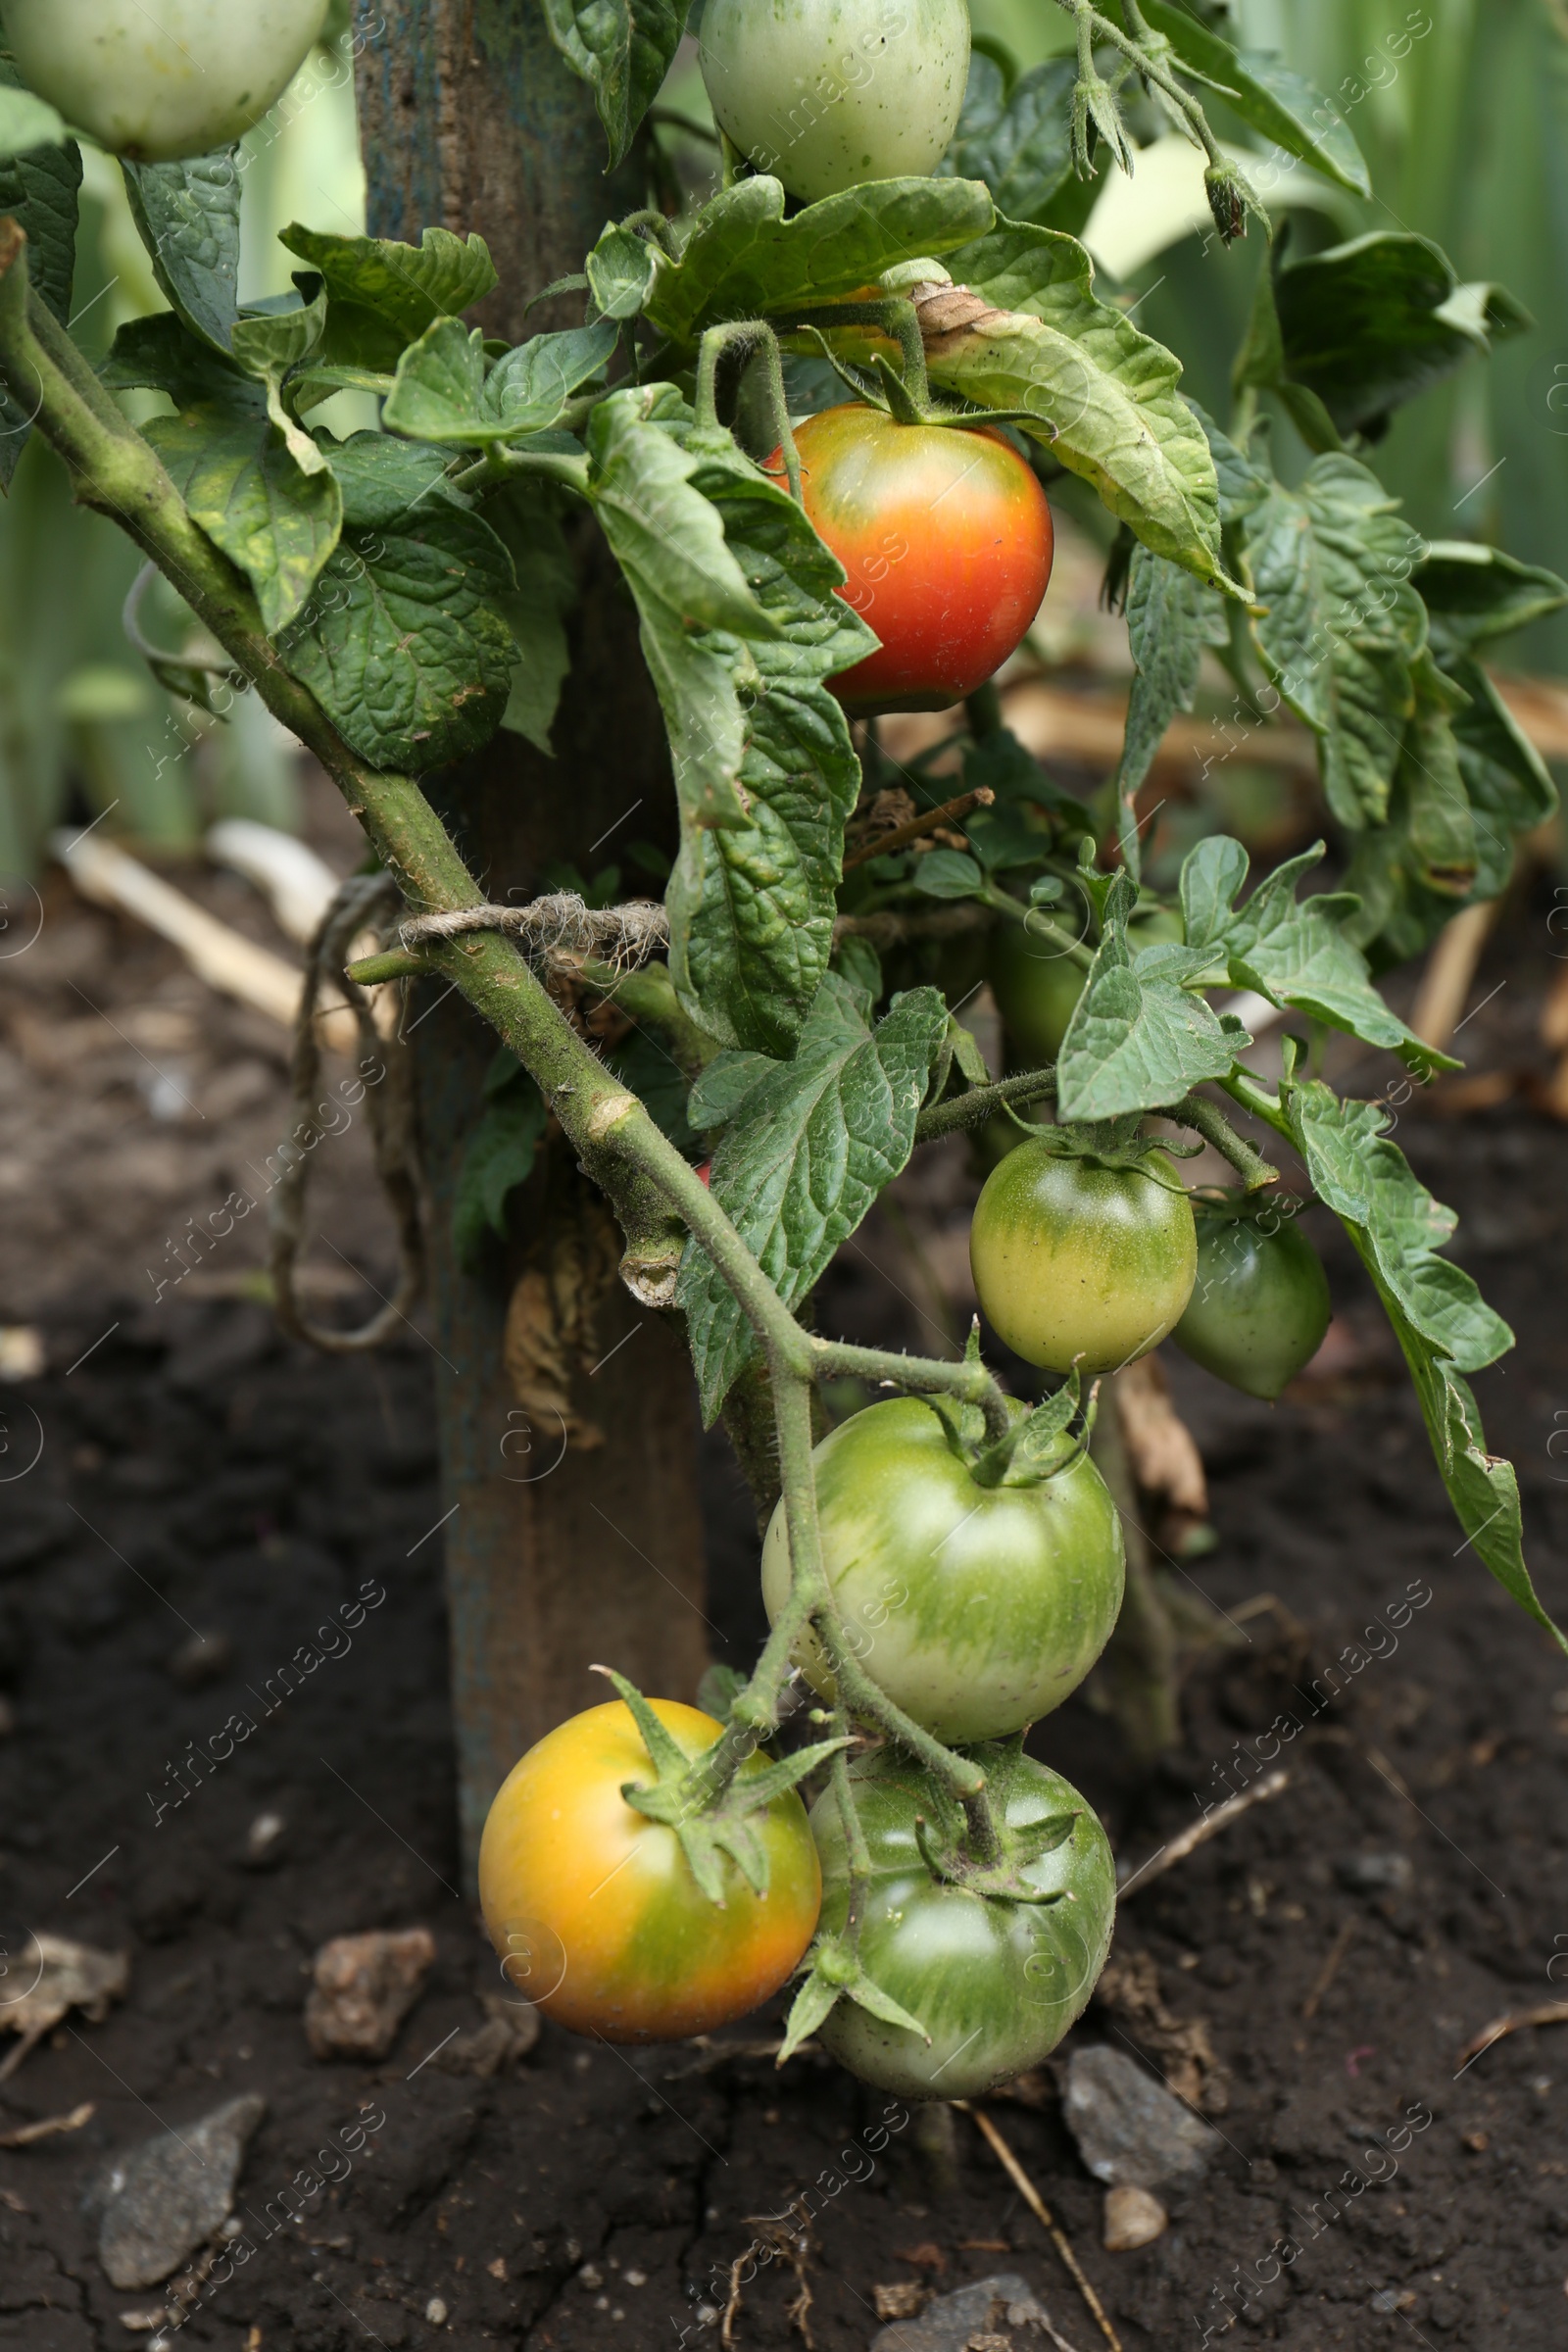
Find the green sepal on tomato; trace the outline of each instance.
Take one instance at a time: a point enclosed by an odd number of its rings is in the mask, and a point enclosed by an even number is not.
[[[765,1891],[759,1893],[735,1861],[721,1856],[720,1902],[704,1892],[684,1852],[677,1828],[638,1811],[622,1791],[656,1782],[657,1766],[630,1708],[619,1699],[588,1709],[554,1729],[515,1764],[493,1802],[480,1844],[479,1888],[485,1924],[514,1990],[571,2031],[626,2043],[681,2039],[739,2018],[768,1998],[796,1970],[816,1926],[820,1895],[819,1866],[804,1805],[792,1787],[751,1816],[751,1828],[765,1855]],[[712,1716],[672,1700],[646,1702],[675,1744],[695,1763],[722,1735]],[[738,1794],[778,1769],[760,1753],[744,1762],[733,1786]]]
[[[950,1744],[1001,1738],[1058,1706],[1090,1672],[1114,1628],[1123,1593],[1124,1550],[1118,1515],[1097,1468],[1064,1438],[1044,1463],[1021,1450],[995,1485],[983,1483],[968,1449],[947,1416],[927,1400],[906,1396],[878,1402],[850,1417],[819,1444],[813,1455],[824,1566],[856,1659],[879,1688],[924,1729]],[[762,1553],[762,1594],[771,1621],[776,1621],[791,1590],[788,1538],[782,1501],[770,1522]],[[796,1656],[819,1692],[832,1694],[833,1673],[814,1634],[806,1635]]]
[[[851,712],[937,710],[952,707],[984,683],[1017,647],[1039,612],[1051,575],[1054,536],[1047,498],[1028,463],[996,430],[903,422],[868,404],[850,402],[822,411],[796,428],[806,513],[848,575],[840,594],[881,639],[880,650],[828,682]],[[775,450],[767,468],[779,476],[783,455]]]
[[[1272,1402],[1317,1353],[1333,1313],[1327,1277],[1317,1251],[1293,1220],[1298,1203],[1275,1196],[1199,1195],[1193,1200],[1197,1229],[1197,1274],[1191,1299],[1170,1336],[1199,1365],[1247,1394]]]
[[[1192,1207],[1167,1152],[1152,1148],[1101,1155],[1071,1130],[1056,1129],[1021,1143],[991,1172],[976,1205],[970,1233],[970,1263],[982,1311],[1001,1339],[1022,1359],[1044,1369],[1092,1375],[1115,1370],[1149,1351],[1171,1331],[1189,1302],[1197,1271],[1197,1237]]]
[[[978,1893],[932,1871],[925,1852],[945,1811],[942,1793],[909,1758],[886,1749],[851,1766],[854,1796],[872,1861],[856,1950],[874,1986],[922,2025],[929,2041],[847,1997],[838,2000],[815,2030],[818,2040],[842,2066],[873,2084],[911,2100],[976,2096],[1041,2064],[1085,2007],[1108,1951],[1114,1922],[1116,1871],[1108,1842],[1095,1813],[1063,1778],[1010,1745],[974,1751],[987,1773],[987,1796],[1004,1838],[1050,1829],[1046,1850],[1022,1865],[1021,1876],[1038,1894],[1029,1902]],[[822,1936],[836,1939],[847,1922],[851,1891],[849,1860],[839,1809],[830,1791],[811,1809],[811,1827],[822,1861]]]

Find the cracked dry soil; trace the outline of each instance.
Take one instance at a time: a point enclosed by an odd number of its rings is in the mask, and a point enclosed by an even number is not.
[[[715,2343],[730,2265],[804,2192],[814,2207],[805,2263],[759,2267],[733,2321],[741,2348],[802,2342],[796,2304],[821,2352],[870,2344],[876,2285],[1023,2274],[1077,2352],[1102,2342],[1042,2232],[965,2118],[948,2174],[879,2097],[809,2055],[783,2076],[743,2046],[774,2030],[770,2015],[735,2031],[735,2052],[584,2046],[547,2025],[528,2058],[487,2081],[445,2073],[444,2040],[478,2026],[498,1973],[459,1886],[439,1577],[429,1356],[415,1341],[370,1364],[326,1362],[288,1348],[255,1305],[130,1305],[87,1363],[1,1393],[13,1446],[34,1412],[48,1440],[36,1471],[0,1492],[0,1669],[16,1721],[0,1751],[0,1911],[12,1936],[31,1926],[131,1953],[130,1996],[97,2027],[73,2018],[0,2090],[0,2134],[92,2102],[86,2127],[0,2152],[0,2345],[7,2352],[93,2352],[141,2340],[122,2320],[160,2301],[108,2286],[82,2197],[111,2155],[252,2089],[269,2102],[241,2179],[238,2212],[259,2248],[173,2340],[249,2352],[504,2345],[552,2352]],[[1049,2075],[991,2110],[1071,2238],[1129,2352],[1219,2340],[1214,2291],[1289,2232],[1312,2240],[1239,2323],[1242,2335],[1306,2352],[1425,2344],[1460,2352],[1558,2352],[1568,2337],[1568,2032],[1521,2031],[1459,2072],[1459,2050],[1492,2018],[1553,2000],[1568,1967],[1568,1664],[1463,1555],[1399,1370],[1369,1338],[1348,1373],[1270,1412],[1174,1359],[1171,1378],[1207,1455],[1218,1547],[1190,1572],[1246,1637],[1197,1667],[1189,1689],[1187,1752],[1151,1778],[1128,1774],[1104,1720],[1076,1698],[1035,1736],[1137,1857],[1186,1825],[1283,1715],[1291,1787],[1125,1904],[1115,1950],[1182,2025],[1205,2027],[1223,2079],[1219,2158],[1154,2245],[1113,2257],[1100,2247],[1101,2190],[1077,2162]],[[1568,1406],[1560,1129],[1509,1111],[1485,1123],[1406,1122],[1416,1166],[1469,1219],[1460,1241],[1521,1347],[1478,1385],[1492,1439],[1517,1458],[1542,1595],[1562,1614],[1568,1471],[1547,1449]],[[301,2029],[310,1956],[331,1935],[423,1924],[438,1948],[429,1984],[383,2065],[318,2064]],[[386,1602],[161,1827],[148,1791],[368,1579]],[[755,1540],[727,1456],[707,1456],[713,1615],[738,1652],[756,1635]],[[281,2224],[278,2193],[366,2109],[384,2116],[346,2174]],[[863,1338],[906,1337],[855,1260],[823,1313]],[[1077,2031],[1175,2063],[1147,2013],[1097,2003]],[[102,1296],[46,1316],[50,1365],[64,1368],[111,1319]],[[193,1690],[166,1668],[189,1626],[227,1638],[232,1664]],[[1375,1315],[1358,1270],[1319,1226],[1341,1313],[1367,1336]],[[1411,1586],[1431,1592],[1382,1657],[1360,1642]],[[246,1866],[250,1825],[270,1811],[285,1822],[260,1868]],[[1407,1885],[1369,1884],[1358,1857],[1407,1856]],[[1431,2117],[1389,2167],[1388,2132],[1413,2108]]]

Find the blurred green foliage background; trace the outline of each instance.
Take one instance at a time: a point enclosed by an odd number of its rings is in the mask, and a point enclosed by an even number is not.
[[[1374,228],[1413,228],[1442,244],[1464,279],[1498,279],[1535,315],[1536,326],[1402,410],[1373,463],[1429,537],[1483,537],[1560,570],[1568,562],[1568,0],[1236,0],[1231,21],[1244,45],[1278,51],[1343,110],[1372,167],[1373,199],[1342,196],[1306,172],[1294,173],[1289,201],[1296,249],[1314,250]],[[193,847],[214,815],[242,812],[287,826],[295,820],[297,785],[281,736],[253,697],[226,727],[195,720],[157,689],[127,644],[119,617],[137,559],[111,524],[74,508],[58,462],[32,444],[0,510],[0,875],[31,871],[46,832],[71,806],[113,810],[112,828],[166,853]],[[248,142],[242,299],[284,291],[290,264],[274,235],[290,219],[348,233],[363,225],[363,189],[346,58],[323,48]],[[1137,304],[1140,322],[1182,356],[1192,391],[1222,418],[1229,410],[1228,375],[1265,248],[1256,232],[1227,254],[1212,237],[1185,235],[1102,291]],[[77,334],[97,357],[122,319],[161,306],[113,164],[89,153],[76,293]],[[1071,21],[1046,0],[970,0],[977,30],[1004,42],[1025,67],[1071,45]],[[1554,620],[1509,649],[1515,664],[1568,674],[1568,620]],[[144,606],[144,627],[175,644],[185,619],[158,588]],[[700,78],[688,65],[671,93],[683,108],[707,114]]]

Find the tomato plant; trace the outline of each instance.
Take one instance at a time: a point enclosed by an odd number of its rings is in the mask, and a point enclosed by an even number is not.
[[[847,403],[819,413],[797,429],[806,513],[849,575],[841,595],[881,640],[880,650],[837,675],[833,689],[851,710],[937,710],[951,707],[985,682],[1016,648],[1041,608],[1052,568],[1053,529],[1048,502],[1029,465],[998,434],[902,422],[862,404]]]
[[[146,163],[205,155],[240,137],[285,90],[322,29],[328,0],[251,0],[238,11],[219,0],[159,0],[155,11],[130,0],[2,0],[0,18],[19,68],[30,86],[113,153]]]
[[[976,1207],[970,1238],[971,1263],[982,1309],[1002,1339],[1025,1360],[1055,1371],[1109,1372],[1147,1352],[1169,1333],[1187,1305],[1196,1279],[1197,1242],[1192,1210],[1172,1162],[1160,1152],[1148,1152],[1131,1165],[1097,1164],[1093,1158],[1064,1155],[1047,1140],[1029,1140],[1010,1152],[989,1176]]]
[[[797,1966],[815,1929],[820,1899],[819,1866],[801,1798],[789,1788],[767,1805],[760,1832],[769,1866],[765,1892],[753,1891],[734,1863],[725,1864],[722,1902],[714,1902],[700,1886],[673,1828],[633,1809],[622,1789],[653,1779],[653,1761],[629,1707],[619,1699],[578,1713],[545,1737],[513,1768],[490,1809],[479,1853],[480,1901],[492,1940],[516,1989],[571,2031],[628,2042],[682,2038],[743,2016],[775,1991]],[[722,1727],[702,1711],[676,1702],[653,1701],[656,1718],[694,1760],[720,1739]],[[740,1767],[741,1785],[765,1773],[765,1760],[755,1755]]]
[[[1466,1271],[1438,1253],[1454,1227],[1396,1149],[1382,1102],[1341,1097],[1299,1038],[1348,1037],[1426,1080],[1454,1065],[1397,1016],[1373,975],[1421,953],[1458,907],[1494,899],[1555,794],[1485,666],[1494,640],[1568,604],[1568,586],[1479,542],[1426,545],[1400,519],[1371,465],[1390,413],[1515,318],[1500,288],[1473,301],[1430,243],[1388,230],[1264,259],[1224,423],[1188,402],[1177,359],[1093,283],[1080,191],[1147,97],[1176,111],[1203,151],[1215,229],[1229,242],[1261,199],[1203,111],[1214,86],[1238,124],[1353,196],[1366,178],[1349,132],[1293,76],[1260,78],[1208,11],[1072,7],[1078,50],[1055,80],[982,74],[953,134],[968,32],[960,0],[709,2],[703,59],[727,144],[713,190],[688,196],[660,145],[659,92],[686,16],[612,0],[549,0],[548,32],[643,195],[549,286],[503,287],[481,235],[283,232],[298,299],[240,303],[240,178],[228,143],[297,63],[319,7],[164,8],[201,81],[146,83],[147,41],[121,7],[56,6],[0,0],[16,62],[0,58],[0,477],[32,430],[64,457],[81,502],[123,518],[205,632],[176,660],[136,636],[165,687],[200,704],[251,688],[343,791],[372,854],[318,944],[317,980],[372,918],[385,944],[342,975],[425,997],[405,1034],[430,1073],[436,1004],[458,991],[502,1040],[441,1180],[443,1313],[464,1282],[513,1281],[508,1374],[560,1414],[563,1449],[592,1445],[593,1311],[609,1279],[607,1199],[630,1294],[682,1323],[705,1419],[725,1417],[765,1512],[766,1643],[710,1714],[621,1691],[531,1748],[497,1799],[479,1858],[487,1917],[515,1977],[563,2021],[616,2038],[689,2033],[740,2014],[801,1968],[785,2047],[816,2033],[856,2070],[916,2097],[984,2088],[1046,2053],[1086,1998],[1109,1935],[1113,1877],[1102,1832],[1062,1781],[989,1738],[1052,1708],[1110,1642],[1122,1569],[1115,1514],[1090,1458],[1096,1386],[1167,1334],[1254,1393],[1273,1394],[1322,1327],[1321,1277],[1298,1235],[1237,1201],[1197,1227],[1174,1161],[1208,1145],[1261,1200],[1277,1137],[1368,1266],[1414,1378],[1440,1470],[1473,1553],[1560,1642],[1530,1583],[1514,1472],[1487,1450],[1470,1380],[1511,1343]],[[609,612],[631,619],[668,742],[667,841],[626,850],[663,894],[617,903],[621,870],[479,883],[458,846],[501,834],[474,759],[506,728],[546,756],[557,714],[604,693]],[[821,1277],[917,1150],[1049,1103],[1051,1123],[1005,1155],[976,1202],[971,1264],[992,1332],[1059,1382],[1029,1410],[1007,1396],[980,1350],[922,1359],[835,1338],[809,1311]],[[1047,478],[1102,503],[1133,669],[1121,760],[1099,792],[1069,791],[1031,757],[987,682],[1030,625],[1052,569]],[[1318,745],[1324,839],[1256,879],[1243,843],[1212,829],[1149,872],[1139,795],[1171,719],[1193,710],[1212,655],[1258,718],[1288,706]],[[62,113],[122,149],[134,216],[170,308],[122,326],[101,366],[71,341],[79,158]],[[474,1585],[513,1575],[473,1447],[448,1470],[484,1507],[452,1520]],[[959,703],[950,743],[895,772],[869,716]],[[960,1016],[988,953],[1012,1043],[999,1077]],[[812,1386],[850,1381],[901,1390],[813,1447]],[[771,1762],[762,1749],[800,1697],[797,1658],[814,1679],[820,1739]],[[1256,1076],[1242,1012],[1259,1001],[1282,1019],[1278,1077]],[[1105,1690],[1170,1631],[1152,1587]],[[417,1183],[386,1148],[414,1301]],[[517,795],[570,796],[566,760],[515,768]],[[325,404],[346,389],[374,404],[374,422],[340,438]],[[533,302],[576,291],[583,317],[533,332]],[[291,1135],[291,1172],[321,1137],[312,1109]]]
[[[1100,1474],[1085,1454],[1059,1440],[1054,1460],[1008,1468],[986,1484],[948,1420],[933,1405],[909,1397],[875,1404],[850,1418],[824,1440],[813,1455],[825,1568],[853,1649],[890,1699],[942,1740],[964,1743],[1002,1737],[1048,1713],[1079,1685],[1106,1643],[1120,1606],[1124,1558],[1119,1520]],[[782,1504],[770,1523],[762,1554],[762,1592],[771,1620],[783,1613],[791,1583],[788,1538]],[[807,1635],[802,1650],[814,1685],[831,1693],[833,1676],[815,1636]]]
[[[793,0],[789,7],[759,8],[752,0],[708,0],[701,23],[701,67],[716,120],[735,145],[763,172],[774,173],[794,196],[812,200],[833,196],[871,181],[935,172],[956,125],[968,70],[970,26],[966,0]]]
[[[946,1878],[927,1861],[938,1814],[928,1783],[903,1760],[886,1759],[857,1767],[853,1785],[871,1861],[858,1947],[872,1980],[923,2025],[930,2042],[854,2002],[839,2002],[817,2032],[825,2047],[861,2079],[908,2098],[973,2097],[1043,2062],[1085,2006],[1109,1947],[1115,1909],[1115,1874],[1110,1848],[1098,1819],[1065,1780],[1032,1758],[989,1753],[999,1824],[1012,1834],[1052,1825],[1051,1835],[1065,1837],[1019,1869],[1023,1888],[1045,1900],[978,1896],[959,1877]],[[852,1874],[841,1819],[830,1794],[814,1806],[810,1823],[823,1858],[823,1932],[841,1934],[850,1908]]]
[[[1314,1248],[1291,1217],[1297,1202],[1236,1198],[1212,1200],[1200,1196],[1194,1202],[1198,1241],[1197,1271],[1192,1297],[1171,1334],[1175,1344],[1204,1368],[1243,1392],[1272,1401],[1316,1353],[1327,1332],[1332,1310],[1327,1277]]]

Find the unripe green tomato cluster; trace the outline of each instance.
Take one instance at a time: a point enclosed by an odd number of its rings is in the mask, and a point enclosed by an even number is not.
[[[933,173],[954,135],[967,80],[971,37],[967,0],[706,0],[700,38],[701,68],[717,123],[759,172],[776,176],[790,194],[810,202],[880,179]]]
[[[136,162],[157,162],[206,155],[241,137],[287,87],[322,30],[328,0],[246,0],[238,7],[221,0],[0,0],[0,23],[24,83],[107,150]]]

